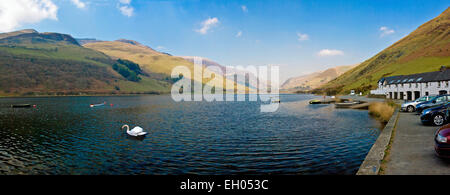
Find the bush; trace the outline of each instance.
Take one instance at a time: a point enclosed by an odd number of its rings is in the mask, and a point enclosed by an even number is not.
[[[122,64],[117,63],[112,66],[115,71],[116,71],[125,78],[130,81],[137,82],[141,80],[137,73],[131,70],[126,66]]]
[[[375,117],[381,121],[381,122],[386,123],[389,121],[393,114],[395,109],[395,104],[391,104],[387,102],[374,102],[369,105],[369,114]]]

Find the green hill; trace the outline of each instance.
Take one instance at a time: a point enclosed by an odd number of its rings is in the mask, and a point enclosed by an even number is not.
[[[93,49],[106,54],[112,57],[117,58],[125,59],[139,64],[144,71],[158,73],[164,75],[168,78],[171,73],[173,68],[177,66],[185,66],[191,70],[191,75],[183,75],[187,78],[191,78],[196,82],[200,82],[205,84],[211,80],[200,78],[193,78],[194,70],[194,63],[181,57],[172,56],[167,54],[158,52],[149,47],[139,43],[135,41],[129,40],[122,39],[114,41],[106,41],[92,42],[82,45],[87,48]],[[223,79],[223,84],[228,83],[235,86],[239,86],[243,87],[247,89],[247,87],[241,84],[237,84],[233,81],[229,79],[225,79],[220,75],[215,75],[219,78]],[[202,69],[207,74],[209,73],[206,69]],[[203,67],[207,66],[204,63]]]
[[[450,8],[447,8],[442,14],[430,21],[422,25],[410,34],[366,61],[342,75],[326,84],[315,91],[317,93],[342,94],[349,93],[350,90],[362,91],[366,94],[372,89],[376,89],[377,82],[381,77],[436,71],[443,65],[450,65]]]
[[[141,79],[130,79],[131,77],[126,78],[112,67],[119,62],[100,52],[80,46],[76,40],[69,35],[54,33],[39,33],[33,30],[24,30],[8,33],[0,34],[0,78],[0,95],[6,96],[13,95],[68,95],[91,94],[132,93],[164,93],[169,91],[170,84],[157,77],[153,78],[151,74],[144,74],[137,76]]]

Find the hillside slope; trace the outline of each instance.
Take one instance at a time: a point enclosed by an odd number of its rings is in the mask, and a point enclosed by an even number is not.
[[[361,64],[353,69],[326,84],[316,91],[318,93],[326,92],[331,94],[338,93],[347,93],[351,90],[361,91],[367,94],[371,89],[375,89],[377,81],[382,77],[400,75],[412,74],[425,72],[436,71],[443,65],[450,65],[450,8],[447,8],[442,14],[417,28],[415,31]]]
[[[169,87],[167,83],[143,76],[141,81],[137,82],[131,82],[112,69],[112,65],[117,62],[104,54],[91,49],[81,47],[76,40],[69,35],[54,33],[39,33],[33,30],[24,30],[15,32],[0,34],[0,55],[0,95],[53,95],[57,94],[62,95],[128,93],[142,93],[167,92]]]
[[[359,64],[355,65],[343,66],[339,66],[327,69],[324,71],[315,72],[313,73],[301,76],[290,78],[281,86],[281,89],[286,90],[310,90],[319,87],[336,78]]]
[[[191,75],[183,75],[187,78],[190,78],[197,82],[208,83],[211,79],[193,78],[194,70],[194,63],[188,60],[181,57],[172,56],[167,54],[156,51],[149,47],[139,43],[135,41],[129,40],[122,39],[114,41],[105,41],[101,42],[89,43],[83,45],[84,47],[96,50],[106,54],[115,58],[126,59],[139,64],[143,69],[144,71],[158,73],[166,75],[168,78],[171,74],[174,67],[180,66],[184,66],[191,70]],[[224,84],[228,82],[235,86],[241,85],[217,75],[217,79],[218,78],[222,79]],[[212,72],[205,71],[205,74],[212,73]],[[202,71],[202,68],[197,70]]]

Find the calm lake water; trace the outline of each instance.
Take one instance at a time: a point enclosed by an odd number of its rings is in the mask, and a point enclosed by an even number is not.
[[[380,132],[380,124],[369,116],[367,111],[340,109],[335,109],[333,105],[309,105],[308,100],[318,97],[310,95],[282,95],[280,107],[276,113],[260,113],[260,102],[188,102],[176,103],[168,96],[100,97],[11,98],[0,98],[0,174],[258,174],[355,174]],[[130,137],[120,128],[124,123],[133,127],[137,125],[143,127],[149,134],[144,140],[138,140]],[[36,108],[14,109],[9,106],[18,103],[37,104]],[[88,104],[104,102],[115,105],[95,108],[90,108]]]

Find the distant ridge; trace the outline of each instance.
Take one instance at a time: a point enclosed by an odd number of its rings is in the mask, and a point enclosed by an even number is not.
[[[89,43],[101,42],[101,40],[98,40],[94,38],[76,38],[77,42],[81,45],[83,45]]]
[[[61,43],[63,42],[67,44],[79,45],[79,43],[71,36],[66,34],[56,33],[44,32],[46,33],[40,33],[35,30],[29,29],[26,30],[16,31],[15,32],[5,33],[0,34],[0,43],[5,44],[24,44],[47,43]]]
[[[0,35],[0,39],[1,39],[12,36],[16,36],[22,34],[34,33],[38,33],[39,32],[33,29],[23,29],[25,30],[13,31],[15,32],[1,33]]]
[[[290,78],[282,84],[281,89],[286,90],[294,90],[305,91],[314,89],[323,85],[341,75],[352,68],[360,64],[354,64],[356,65],[339,66],[327,69],[323,71],[320,71],[296,77]]]

